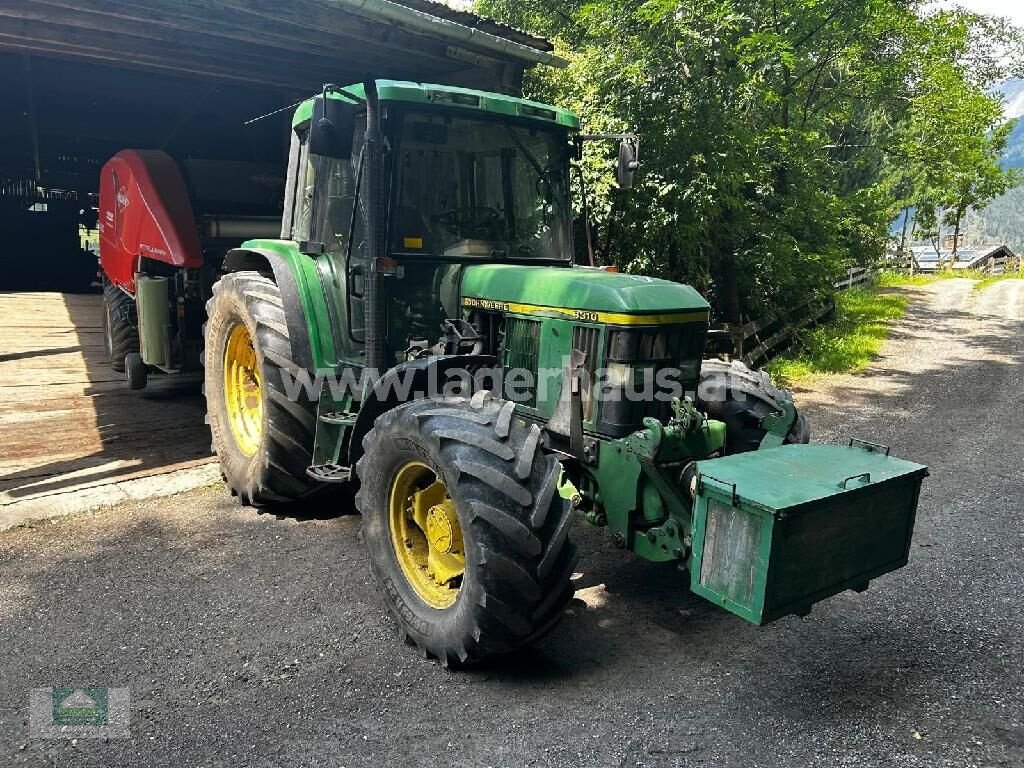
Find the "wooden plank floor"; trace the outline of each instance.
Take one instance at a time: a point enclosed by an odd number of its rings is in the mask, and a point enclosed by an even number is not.
[[[204,405],[197,385],[156,379],[144,393],[128,391],[122,375],[110,370],[104,351],[101,296],[52,293],[0,293],[0,506],[149,475],[212,461],[208,428],[204,424]]]

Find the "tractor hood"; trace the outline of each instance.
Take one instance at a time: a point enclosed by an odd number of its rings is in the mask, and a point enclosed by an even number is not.
[[[581,319],[615,323],[627,318],[633,321],[676,322],[708,321],[709,305],[697,291],[689,286],[655,278],[607,272],[603,270],[583,267],[566,268],[502,264],[471,265],[463,271],[461,290],[463,306],[488,308],[514,312],[550,312],[573,315]],[[594,317],[598,313],[609,317]]]

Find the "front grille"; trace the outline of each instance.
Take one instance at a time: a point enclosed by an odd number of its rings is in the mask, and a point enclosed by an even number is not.
[[[665,424],[672,414],[670,398],[655,396],[658,391],[664,392],[665,388],[657,386],[661,374],[660,382],[665,385],[679,385],[675,389],[685,392],[696,390],[700,361],[707,329],[703,322],[683,325],[621,329],[609,329],[605,350],[607,362],[628,364],[633,368],[636,392],[645,392],[645,382],[651,382],[652,397],[639,399],[604,400],[601,405],[598,429],[603,433],[621,437],[642,428],[644,418],[652,417]],[[674,375],[670,377],[664,373],[666,369],[674,369]]]
[[[521,371],[529,374],[531,385],[524,393],[523,389],[518,390],[520,397],[516,398],[518,404],[531,408],[536,408],[537,393],[536,384],[538,369],[538,362],[541,325],[539,321],[513,317],[509,317],[505,324],[503,344],[503,366],[505,371]]]
[[[651,363],[663,365],[677,365],[683,362],[695,362],[700,360],[706,328],[706,324],[690,324],[686,325],[616,330],[609,334],[607,353],[609,360],[636,363]]]

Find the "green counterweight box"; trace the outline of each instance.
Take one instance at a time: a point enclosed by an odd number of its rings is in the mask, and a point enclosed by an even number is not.
[[[690,572],[693,591],[755,624],[764,624],[790,614],[806,614],[813,603],[848,589],[865,590],[870,580],[907,564],[921,482],[928,475],[926,467],[888,456],[888,449],[865,444],[857,446],[788,445],[699,462],[694,512],[693,550]]]

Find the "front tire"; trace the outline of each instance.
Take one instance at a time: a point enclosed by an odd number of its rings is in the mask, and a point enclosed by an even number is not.
[[[214,451],[219,458],[224,479],[245,506],[298,500],[321,488],[305,474],[311,464],[316,421],[316,403],[302,387],[297,400],[288,399],[284,376],[300,372],[293,361],[283,303],[276,283],[257,272],[240,272],[225,275],[213,287],[213,296],[207,304],[208,321],[204,329],[205,395]]]
[[[758,450],[767,431],[760,425],[764,417],[779,411],[778,403],[784,401],[794,402],[791,391],[775,386],[766,372],[752,369],[740,361],[703,360],[696,406],[711,418],[726,423],[726,454],[732,454]],[[783,442],[805,444],[810,440],[810,425],[805,416],[798,414],[795,423]]]
[[[446,665],[477,662],[514,651],[542,636],[560,619],[573,590],[571,579],[577,551],[567,536],[573,513],[556,492],[560,465],[539,446],[540,429],[514,418],[514,403],[488,399],[482,392],[471,400],[460,398],[416,400],[381,415],[363,442],[365,453],[356,466],[362,484],[355,500],[363,516],[363,534],[386,607],[395,618],[405,638]]]

